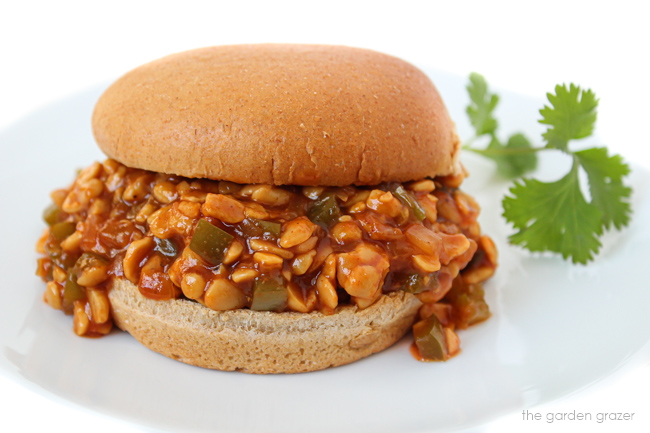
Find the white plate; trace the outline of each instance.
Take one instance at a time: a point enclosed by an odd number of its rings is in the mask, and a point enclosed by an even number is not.
[[[97,88],[66,99],[31,115],[0,134],[4,158],[0,160],[0,221],[3,243],[0,253],[2,301],[0,305],[0,372],[38,392],[155,430],[193,432],[347,432],[362,433],[444,431],[477,425],[501,415],[566,395],[609,375],[622,365],[650,339],[650,291],[641,290],[650,236],[648,225],[650,175],[638,167],[629,179],[634,188],[634,220],[627,230],[607,236],[603,253],[589,267],[571,266],[554,257],[532,256],[505,243],[509,229],[501,219],[500,199],[509,184],[495,178],[491,164],[475,158],[465,158],[472,175],[464,187],[484,205],[481,220],[485,231],[495,238],[502,254],[498,276],[487,285],[488,299],[494,314],[490,321],[460,333],[463,351],[459,357],[442,364],[417,363],[410,357],[407,338],[388,350],[351,365],[320,372],[288,376],[258,376],[204,370],[175,362],[145,349],[126,334],[116,333],[99,340],[76,338],[71,330],[71,319],[45,306],[41,300],[44,284],[34,277],[35,261],[34,244],[44,226],[39,217],[52,188],[67,185],[75,170],[103,157],[93,144],[88,124],[92,107],[101,90]],[[533,135],[540,130],[533,120],[540,101],[505,94],[500,116],[510,125],[520,124]],[[433,73],[455,118],[461,120],[465,98],[463,78]],[[549,169],[542,176],[558,175],[561,164],[552,159],[543,161]]]

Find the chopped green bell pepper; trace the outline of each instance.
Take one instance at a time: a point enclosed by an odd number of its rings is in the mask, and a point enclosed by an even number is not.
[[[412,194],[407,191],[400,185],[394,189],[393,193],[402,203],[410,208],[412,213],[417,220],[422,221],[425,219],[426,215],[425,211],[420,205]]]
[[[313,223],[328,227],[335,225],[341,215],[340,209],[337,203],[335,195],[333,193],[326,194],[317,201],[312,204],[308,211],[307,216]]]
[[[213,265],[218,265],[222,262],[226,250],[229,246],[233,239],[233,236],[221,229],[215,226],[205,219],[201,219],[198,223],[189,245],[189,248],[200,256],[209,263]]]
[[[156,244],[154,250],[158,252],[167,257],[173,258],[177,256],[179,252],[177,247],[175,243],[172,239],[161,239],[153,236],[153,238]]]
[[[251,306],[251,310],[262,311],[281,311],[286,308],[288,296],[288,292],[283,278],[280,274],[272,277],[268,276],[261,276],[256,279],[253,285],[253,298]]]
[[[61,213],[60,209],[54,204],[50,204],[43,212],[43,217],[44,221],[49,225],[47,226],[52,226],[59,222],[59,218]]]
[[[449,356],[448,351],[445,333],[441,323],[434,314],[428,318],[418,322],[413,327],[413,332],[416,344],[421,356],[427,360],[440,361],[446,360]]]
[[[76,228],[76,224],[72,222],[61,222],[55,224],[50,227],[50,233],[58,242],[62,241],[75,232]]]
[[[281,224],[263,220],[251,218],[245,218],[239,225],[242,232],[246,237],[259,237],[276,239],[280,236],[281,230]]]
[[[428,274],[424,275],[416,273],[411,274],[405,273],[398,273],[393,277],[393,281],[397,284],[398,288],[406,292],[416,294],[434,288],[438,286],[437,273]]]
[[[85,288],[77,283],[77,277],[74,272],[68,272],[68,276],[64,287],[63,296],[63,300],[67,303],[72,304],[76,300],[80,300],[85,298]]]

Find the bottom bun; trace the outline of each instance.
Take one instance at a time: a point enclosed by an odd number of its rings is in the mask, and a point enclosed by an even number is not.
[[[141,295],[137,287],[125,279],[118,278],[113,281],[109,296],[116,325],[148,348],[178,361],[206,368],[260,374],[309,372],[350,363],[389,347],[400,339],[411,327],[421,303],[415,296],[401,291],[382,296],[375,304],[363,310],[350,305],[337,308],[335,314],[285,312],[281,313],[246,310],[214,311],[195,302],[182,299],[159,301],[148,299]]]

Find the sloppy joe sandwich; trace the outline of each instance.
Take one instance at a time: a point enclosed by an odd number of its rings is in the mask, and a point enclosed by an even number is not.
[[[456,330],[487,319],[490,312],[483,298],[482,283],[495,272],[496,250],[477,222],[479,204],[459,188],[466,174],[458,160],[459,138],[436,88],[424,73],[400,59],[368,50],[336,46],[288,45],[242,45],[204,48],[168,56],[132,70],[110,86],[98,101],[91,121],[96,141],[108,158],[83,169],[68,188],[56,190],[44,216],[48,226],[38,244],[38,274],[46,283],[44,302],[73,316],[73,331],[82,337],[108,335],[114,324],[151,349],[181,362],[214,369],[262,373],[306,372],[349,363],[391,346],[413,327],[415,339],[414,354],[422,360],[445,360],[460,352]]]

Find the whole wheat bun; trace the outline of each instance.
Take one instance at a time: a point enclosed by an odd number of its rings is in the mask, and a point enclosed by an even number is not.
[[[382,296],[378,302],[362,311],[351,305],[338,307],[335,314],[285,312],[281,313],[252,311],[246,309],[230,311],[214,311],[195,302],[181,299],[165,301],[155,301],[142,296],[135,285],[123,278],[116,278],[109,293],[115,323],[120,328],[128,332],[145,346],[170,358],[201,367],[229,371],[236,370],[248,373],[294,373],[314,371],[350,363],[385,349],[400,339],[412,325],[421,303],[415,296],[401,291]]]
[[[203,48],[171,55],[144,65],[124,75],[105,92],[96,105],[92,120],[95,139],[107,155],[131,167],[185,176],[246,183],[340,186],[355,184],[372,185],[387,181],[401,182],[459,172],[457,154],[460,144],[453,124],[435,87],[425,74],[410,64],[394,57],[369,50],[337,46],[262,44]]]

